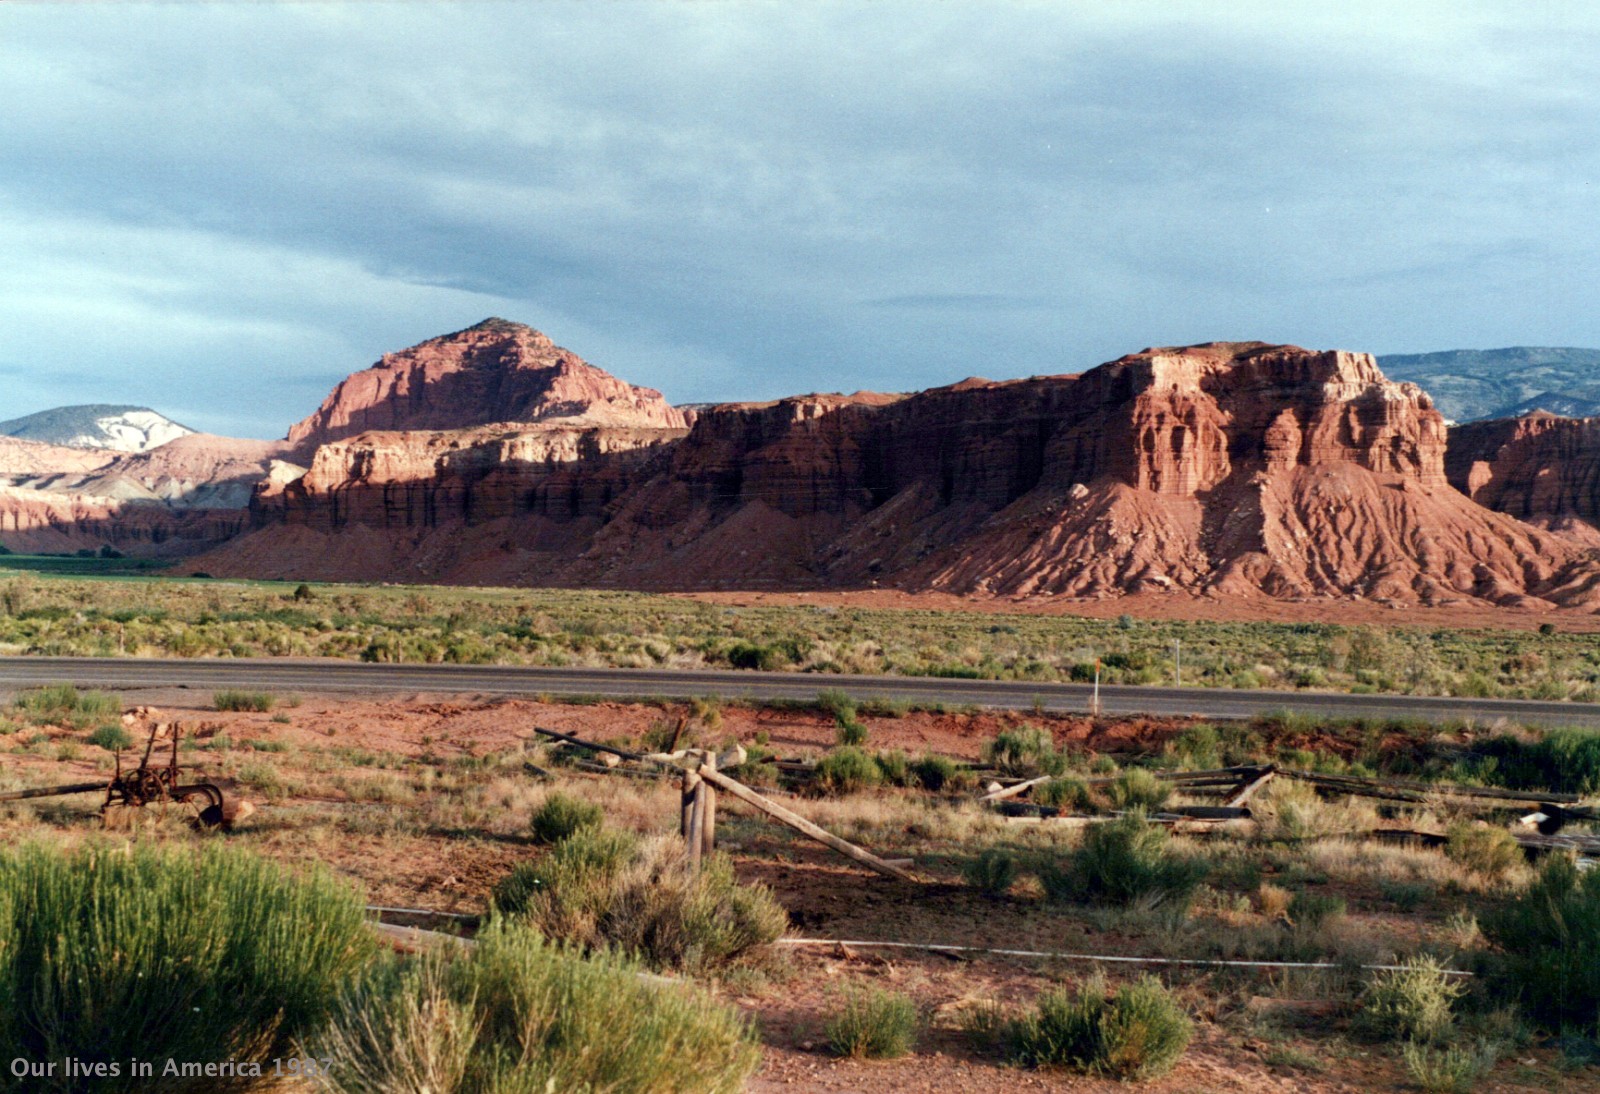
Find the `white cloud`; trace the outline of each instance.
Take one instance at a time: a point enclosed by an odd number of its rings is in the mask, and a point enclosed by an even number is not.
[[[1216,337],[1261,337],[1389,351],[1469,344],[1600,343],[1593,287],[1600,80],[1590,62],[1600,18],[1579,5],[1151,2],[1112,4],[389,4],[0,6],[0,315],[11,359],[33,362],[40,378],[7,397],[65,403],[138,375],[144,400],[205,422],[253,422],[250,433],[278,433],[340,375],[389,350],[497,312],[539,326],[581,354],[680,400],[769,396],[803,388],[912,387],[964,376],[976,359],[994,376],[1072,370],[1144,345]],[[269,389],[239,408],[242,382]]]

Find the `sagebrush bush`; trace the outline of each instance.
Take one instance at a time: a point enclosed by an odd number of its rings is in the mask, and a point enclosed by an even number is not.
[[[1053,739],[1049,731],[1029,724],[1023,724],[1000,732],[984,746],[983,754],[986,761],[993,764],[1007,775],[1020,776],[1043,774],[1059,774],[1064,769],[1065,760],[1055,749]]]
[[[1287,917],[1295,927],[1304,931],[1313,931],[1344,918],[1347,911],[1347,902],[1340,896],[1300,890],[1293,893],[1286,911]]]
[[[1135,809],[1115,820],[1088,827],[1082,845],[1062,863],[1052,859],[1040,860],[1036,868],[1041,885],[1050,898],[1118,905],[1166,906],[1186,911],[1195,889],[1208,871],[1204,862],[1174,855],[1169,848],[1170,837],[1164,828],[1148,823],[1142,810]]]
[[[139,1080],[127,1074],[127,1059],[262,1062],[282,1053],[325,1018],[348,983],[368,963],[376,949],[360,896],[321,869],[294,876],[278,865],[237,848],[218,846],[199,853],[141,846],[128,849],[93,846],[71,854],[32,845],[0,853],[0,1039],[8,1058],[119,1063],[124,1073],[94,1090],[227,1089],[227,1083],[212,1077],[186,1084],[170,1076]],[[18,1080],[0,1068],[0,1088],[78,1090],[83,1081],[67,1078]]]
[[[1493,1066],[1498,1055],[1498,1046],[1479,1042],[1466,1046],[1450,1046],[1439,1048],[1416,1042],[1409,1042],[1403,1046],[1402,1053],[1408,1076],[1424,1094],[1471,1094],[1480,1088],[1480,1082]]]
[[[837,720],[854,720],[858,710],[858,705],[845,689],[829,688],[818,692],[817,705],[823,712],[831,715]]]
[[[851,993],[838,1013],[827,1021],[824,1032],[831,1051],[837,1056],[878,1059],[886,1059],[905,1055],[915,1043],[919,1022],[915,1003],[905,994],[875,989],[866,993]]]
[[[857,719],[840,716],[836,720],[836,743],[841,746],[848,747],[858,747],[865,744],[869,735],[868,728]]]
[[[1139,808],[1149,812],[1157,812],[1166,804],[1172,793],[1172,786],[1149,771],[1141,768],[1129,768],[1118,775],[1106,788],[1106,794],[1113,807],[1122,810]]]
[[[1148,976],[1110,992],[1103,979],[1096,977],[1073,992],[1058,987],[1041,995],[1035,1010],[1011,1023],[1008,1032],[1012,1055],[1018,1062],[1036,1067],[1056,1066],[1123,1079],[1142,1080],[1158,1077],[1173,1069],[1192,1037],[1193,1023],[1159,980]]]
[[[1266,816],[1258,825],[1263,840],[1296,843],[1355,833],[1367,833],[1379,826],[1375,807],[1369,802],[1347,799],[1337,802],[1324,801],[1309,783],[1280,778],[1273,783],[1266,802]]]
[[[1541,790],[1589,795],[1600,791],[1600,732],[1590,729],[1571,728],[1554,730],[1533,741],[1507,733],[1477,744],[1473,750],[1489,781],[1512,789]]]
[[[613,948],[632,954],[659,968],[706,970],[725,965],[774,941],[787,926],[787,915],[765,886],[739,884],[726,854],[706,856],[697,875],[688,871],[682,841],[672,836],[645,839],[601,828],[583,828],[559,843],[542,860],[520,866],[494,889],[494,907],[531,925],[550,937],[595,950]]]
[[[1014,884],[1018,872],[1016,858],[1011,853],[998,848],[989,848],[970,860],[963,871],[966,882],[993,900],[1003,897]]]
[[[113,752],[129,747],[134,743],[131,734],[122,726],[113,722],[99,726],[88,737],[88,742]]]
[[[910,759],[903,750],[892,750],[876,753],[875,760],[885,782],[894,786],[909,786],[915,781],[910,770]]]
[[[935,792],[955,788],[962,784],[965,774],[952,759],[927,752],[909,765],[909,773],[913,780],[924,789]]]
[[[25,691],[18,695],[14,702],[15,707],[35,719],[52,721],[80,727],[96,719],[116,714],[120,709],[120,702],[114,694],[97,691],[80,691],[71,684],[58,684]]]
[[[391,961],[344,998],[331,1022],[304,1041],[304,1054],[337,1061],[318,1086],[342,1094],[480,1094],[544,1094],[548,1091],[607,1091],[616,1094],[730,1094],[741,1089],[760,1061],[760,1051],[746,1019],[690,985],[647,983],[633,963],[612,954],[585,956],[502,919],[491,919],[469,953],[436,953],[405,963]]]
[[[884,773],[873,756],[859,748],[846,746],[834,749],[818,760],[815,769],[816,786],[825,793],[844,794],[881,785]]]
[[[1057,777],[1032,788],[1030,792],[1035,803],[1042,806],[1070,812],[1088,812],[1095,807],[1095,799],[1090,788],[1084,780],[1068,777]]]
[[[1493,983],[1502,994],[1519,1000],[1534,1017],[1552,1028],[1570,1025],[1593,1030],[1600,1021],[1600,870],[1580,871],[1570,855],[1553,855],[1548,858],[1532,886],[1481,918],[1483,936],[1500,948]]]
[[[1458,823],[1448,826],[1445,853],[1447,857],[1469,871],[1492,880],[1499,880],[1525,859],[1523,850],[1509,830],[1480,824]]]
[[[277,698],[270,693],[233,690],[223,690],[215,693],[213,697],[214,708],[219,711],[232,712],[266,712],[272,710]]]
[[[554,792],[548,795],[532,816],[530,825],[533,838],[538,843],[553,844],[569,837],[583,828],[599,826],[603,820],[603,811],[600,806],[561,792]]]
[[[1399,970],[1378,973],[1368,981],[1355,1022],[1356,1030],[1373,1039],[1388,1039],[1430,1043],[1446,1040],[1454,1025],[1453,1004],[1466,990],[1459,978],[1447,975],[1442,965],[1432,957],[1423,956],[1407,959]]]

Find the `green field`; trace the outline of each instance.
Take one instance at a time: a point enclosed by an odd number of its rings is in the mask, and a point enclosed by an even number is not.
[[[1174,641],[1181,641],[1184,685],[1593,701],[1600,697],[1600,644],[1592,635],[1318,624],[1179,622],[948,611],[787,606],[731,607],[670,595],[565,590],[288,584],[132,576],[109,569],[127,560],[57,559],[60,566],[84,565],[86,573],[68,575],[37,568],[4,576],[18,556],[0,558],[0,653],[113,656],[322,656],[385,662],[788,670],[824,673],[877,673],[1051,682],[1092,680],[1097,659],[1107,684],[1162,684],[1174,680]],[[88,571],[116,580],[88,580]]]
[[[171,564],[169,560],[104,557],[95,554],[81,555],[48,554],[40,555],[5,553],[0,555],[0,576],[10,572],[82,577],[119,577],[150,573],[163,569]]]

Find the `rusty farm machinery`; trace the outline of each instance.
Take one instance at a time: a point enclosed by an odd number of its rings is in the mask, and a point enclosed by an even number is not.
[[[116,752],[116,767],[109,781],[96,781],[4,792],[0,792],[0,802],[98,792],[106,795],[100,811],[103,817],[114,807],[140,808],[152,805],[163,807],[172,804],[187,806],[195,811],[194,819],[197,826],[205,828],[229,827],[233,818],[227,808],[222,789],[214,783],[201,781],[184,782],[184,772],[193,766],[178,763],[180,728],[176,724],[151,725],[142,758],[135,769],[124,771],[121,751]],[[165,761],[152,760],[157,741],[164,729],[170,737],[171,751]]]

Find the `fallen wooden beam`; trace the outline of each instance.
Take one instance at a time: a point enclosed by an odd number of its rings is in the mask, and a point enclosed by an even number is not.
[[[1449,796],[1525,802],[1575,804],[1581,800],[1579,795],[1516,791],[1486,787],[1473,787],[1444,783],[1427,783],[1410,780],[1373,779],[1344,775],[1336,775],[1281,768],[1278,774],[1334,789],[1343,789],[1354,795],[1405,801],[1421,802],[1432,796]]]
[[[1249,807],[1222,805],[1224,806],[1173,806],[1165,807],[1158,811],[1156,816],[1169,816],[1180,819],[1214,821],[1250,819],[1253,815]]]
[[[558,740],[599,753],[610,754],[623,759],[636,760],[641,760],[645,758],[642,754],[588,741],[571,735],[539,727],[533,727],[534,732],[546,737]]]
[[[1268,767],[1265,771],[1224,798],[1223,805],[1229,807],[1242,806],[1260,789],[1273,779],[1276,774],[1276,768]]]
[[[1178,966],[1307,969],[1336,969],[1350,967],[1337,962],[1299,962],[1266,960],[1183,958],[1148,956],[1112,955],[978,947],[961,945],[929,943],[830,939],[791,938],[779,938],[773,945],[799,947],[813,946],[841,948],[887,948],[960,954],[964,953],[1033,958],[1047,958],[1105,963],[1146,964]],[[1405,971],[1408,966],[1373,964],[1361,964],[1360,969],[1382,971]],[[1465,970],[1441,969],[1440,975],[1469,978],[1476,974]]]
[[[1041,785],[1052,780],[1053,776],[1046,775],[1015,783],[986,793],[979,801],[986,803],[994,802],[1020,795],[1035,786]]]
[[[696,773],[712,785],[729,793],[845,856],[887,876],[914,883],[919,880],[902,868],[826,831],[822,828],[708,766],[703,764]]]
[[[368,924],[384,943],[400,953],[418,953],[435,946],[448,945],[464,949],[472,947],[471,940],[440,932],[378,922]]]

